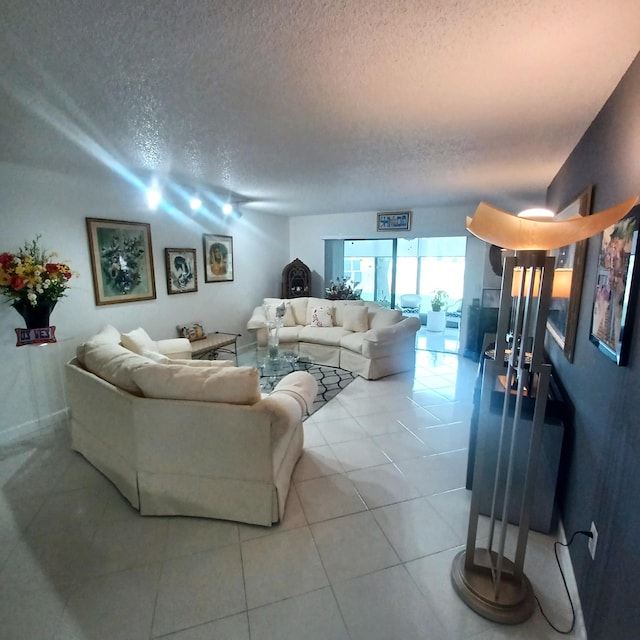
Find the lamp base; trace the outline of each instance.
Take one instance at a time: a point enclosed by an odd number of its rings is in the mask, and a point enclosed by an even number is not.
[[[495,599],[491,565],[491,559],[495,565],[496,554],[485,549],[476,549],[474,557],[474,566],[470,569],[465,568],[466,551],[460,551],[453,560],[451,574],[452,585],[459,597],[478,614],[492,621],[504,624],[518,624],[527,620],[533,614],[535,601],[531,583],[523,573],[520,578],[513,575],[514,564],[509,559],[503,558],[503,572],[499,598]]]

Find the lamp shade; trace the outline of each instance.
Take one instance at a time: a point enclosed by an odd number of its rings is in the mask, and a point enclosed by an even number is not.
[[[551,298],[569,298],[570,293],[573,270],[566,268],[559,268],[554,271],[554,277]],[[514,268],[511,293],[512,297],[516,297],[519,295],[523,274],[523,267]],[[539,296],[540,270],[535,270],[533,292],[533,297]],[[525,271],[525,284],[524,288],[525,296],[528,291],[531,275],[531,270],[527,269]]]
[[[593,236],[622,219],[637,202],[638,198],[634,196],[610,208],[588,216],[578,215],[568,219],[559,221],[540,219],[530,219],[516,216],[496,208],[484,202],[479,203],[473,218],[467,217],[466,225],[468,230],[480,239],[503,248],[513,250],[549,250],[568,245]]]

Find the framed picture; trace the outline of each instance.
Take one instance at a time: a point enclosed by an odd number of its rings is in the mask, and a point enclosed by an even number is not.
[[[482,290],[482,308],[499,308],[500,304],[500,297],[501,289],[486,288]]]
[[[410,230],[411,222],[411,211],[401,211],[397,212],[381,212],[377,213],[377,231],[393,231]]]
[[[578,319],[580,306],[588,240],[582,241],[552,250],[548,253],[556,257],[554,284],[554,294],[560,294],[552,297],[546,326],[550,334],[562,349],[567,359],[572,363],[574,352]],[[586,216],[591,213],[592,187],[590,186],[555,216],[555,220],[562,220],[577,215]]]
[[[156,299],[153,258],[150,228],[150,224],[111,220],[86,218],[96,305],[103,305]]]
[[[233,240],[231,236],[214,235],[206,234],[203,237],[203,242],[205,273],[205,282],[210,283],[210,282],[231,281],[234,279],[233,270]]]
[[[603,233],[599,252],[590,335],[590,340],[606,355],[620,366],[626,365],[628,355],[637,289],[636,259],[640,213],[640,206],[635,206],[624,219],[608,228]]]
[[[197,281],[196,250],[189,248],[165,248],[165,259],[167,282],[167,291],[168,295],[192,292],[198,292]]]

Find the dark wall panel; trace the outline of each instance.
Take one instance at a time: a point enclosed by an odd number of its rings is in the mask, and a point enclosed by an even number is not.
[[[587,550],[586,538],[575,541],[571,553],[590,640],[637,638],[640,627],[640,610],[635,582],[640,575],[640,437],[640,313],[635,317],[628,367],[618,367],[598,351],[588,338],[592,308],[600,235],[589,240],[574,360],[572,365],[552,340],[546,341],[550,356],[575,412],[562,472],[561,511],[567,536],[577,529],[589,529],[591,522],[595,521],[599,534],[596,558],[592,560]],[[594,185],[593,211],[598,211],[633,195],[640,195],[640,57],[637,57],[611,96],[549,187],[547,201],[549,208],[560,210],[589,184]]]

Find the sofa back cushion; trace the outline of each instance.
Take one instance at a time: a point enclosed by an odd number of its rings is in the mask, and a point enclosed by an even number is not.
[[[132,374],[138,368],[149,365],[153,362],[148,358],[137,354],[118,344],[103,342],[96,342],[92,341],[79,346],[77,352],[79,361],[89,371],[110,383],[124,390],[136,395],[142,395],[141,390],[134,381]]]
[[[345,306],[342,310],[342,325],[344,329],[355,332],[366,332],[369,328],[368,308],[363,305],[361,306]]]
[[[372,302],[368,302],[366,305],[369,311],[369,329],[376,329],[391,326],[401,321],[402,319],[402,314],[401,310],[395,309],[389,309]]]
[[[364,307],[364,301],[360,300],[336,300],[331,302],[334,307],[334,318],[336,326],[344,326],[344,316],[346,308],[359,307]]]
[[[258,370],[252,367],[210,367],[206,368],[173,366],[158,364],[150,364],[145,367],[137,368],[133,373],[133,379],[146,397],[155,398],[216,402],[244,405],[252,405],[261,400]]]
[[[273,323],[276,319],[276,310],[283,302],[285,306],[285,313],[282,319],[282,326],[287,326],[289,327],[296,326],[296,319],[289,300],[285,300],[276,298],[265,298],[263,304],[267,306],[267,320]]]

